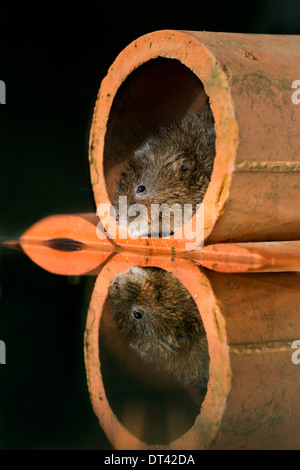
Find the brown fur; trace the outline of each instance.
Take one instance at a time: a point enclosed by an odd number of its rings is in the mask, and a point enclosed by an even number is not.
[[[114,195],[113,202],[114,207],[118,209],[119,196],[127,196],[128,206],[139,203],[146,205],[148,210],[148,234],[150,234],[151,215],[150,204],[165,204],[170,206],[174,204],[192,204],[192,215],[196,210],[196,205],[202,201],[208,186],[213,168],[215,153],[215,140],[214,119],[209,104],[200,113],[188,117],[181,122],[170,125],[161,129],[157,134],[152,136],[136,150],[135,155],[125,171],[121,173],[119,182]],[[136,190],[141,185],[145,186],[147,190],[139,194]],[[174,216],[171,220],[171,234],[174,230]],[[136,217],[128,217],[128,225],[132,220]],[[159,235],[163,235],[160,224],[160,231]]]
[[[184,385],[190,384],[202,392],[206,390],[208,375],[209,356],[206,336],[203,324],[196,305],[192,297],[188,291],[174,275],[161,269],[152,267],[133,267],[125,273],[117,275],[109,289],[109,296],[113,312],[117,325],[131,346],[141,358],[154,368],[175,378]],[[138,319],[134,317],[134,312],[138,312],[142,317]]]

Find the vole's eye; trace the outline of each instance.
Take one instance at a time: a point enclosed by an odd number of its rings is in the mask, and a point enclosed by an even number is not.
[[[147,188],[143,185],[141,185],[137,187],[136,191],[137,193],[141,193],[145,191],[146,189]]]
[[[135,319],[141,319],[142,317],[142,313],[136,310],[135,309],[132,313]]]

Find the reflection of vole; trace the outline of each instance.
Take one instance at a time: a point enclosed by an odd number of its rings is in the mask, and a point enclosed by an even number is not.
[[[136,151],[134,157],[120,177],[113,199],[113,204],[116,210],[116,216],[122,226],[122,219],[119,214],[119,196],[127,196],[127,208],[136,203],[146,205],[147,211],[137,216],[138,212],[127,215],[128,231],[135,236],[150,235],[151,220],[151,204],[168,204],[169,207],[175,204],[170,220],[170,228],[164,228],[160,218],[156,229],[152,227],[152,234],[159,235],[168,235],[179,229],[183,224],[182,208],[184,204],[192,204],[192,216],[196,210],[196,204],[200,204],[206,192],[211,176],[215,154],[215,140],[214,117],[208,104],[200,113],[188,117],[182,121],[163,128],[157,133],[144,142]],[[164,214],[164,209],[160,212]]]
[[[127,339],[130,345],[144,361],[162,372],[172,376],[182,384],[191,385],[204,392],[207,387],[209,359],[207,341],[203,325],[196,304],[188,291],[173,274],[158,268],[150,267],[132,267],[125,273],[117,275],[109,288],[109,296],[117,325]]]

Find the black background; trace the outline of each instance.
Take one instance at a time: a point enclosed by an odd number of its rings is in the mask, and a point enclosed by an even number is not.
[[[73,3],[67,10],[45,2],[36,8],[24,2],[22,7],[16,4],[11,9],[0,5],[0,79],[6,82],[7,104],[0,108],[0,240],[15,239],[28,227],[39,219],[53,213],[73,213],[94,211],[94,203],[90,184],[88,160],[88,138],[94,104],[101,80],[119,52],[129,43],[143,34],[160,29],[197,30],[282,34],[300,34],[300,5],[298,1],[263,0],[259,1],[189,2],[141,2],[137,4],[122,2]],[[0,449],[73,448],[108,449],[110,445],[98,424],[90,405],[86,384],[82,350],[84,326],[93,280],[84,278],[76,280],[50,274],[37,267],[21,253],[1,249],[0,254],[0,339],[5,341],[7,348],[7,365],[0,367]]]

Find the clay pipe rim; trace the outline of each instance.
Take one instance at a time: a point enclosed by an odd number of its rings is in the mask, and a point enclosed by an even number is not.
[[[184,435],[167,445],[150,445],[141,441],[126,429],[114,414],[107,399],[101,373],[101,364],[99,350],[99,328],[103,309],[107,296],[108,287],[118,273],[123,272],[133,266],[138,265],[142,266],[149,265],[149,260],[142,256],[131,259],[124,255],[118,254],[104,266],[96,281],[89,308],[85,334],[85,361],[87,378],[92,406],[101,426],[109,439],[116,449],[193,449],[206,448],[216,435],[219,429],[226,406],[226,398],[230,390],[231,382],[231,371],[225,321],[218,306],[210,284],[207,278],[195,264],[184,260],[173,261],[158,257],[151,259],[151,266],[156,266],[171,272],[181,281],[190,292],[198,306],[204,325],[208,340],[210,359],[210,376],[207,393],[194,425]]]
[[[203,201],[205,212],[204,239],[209,236],[217,220],[228,197],[237,148],[238,140],[238,127],[234,112],[234,106],[229,82],[226,74],[210,50],[190,32],[170,30],[162,30],[145,35],[130,44],[118,55],[101,84],[94,112],[90,135],[89,158],[92,184],[97,207],[102,203],[110,204],[104,172],[104,157],[105,137],[111,108],[118,89],[134,70],[148,61],[160,57],[176,59],[191,70],[201,81],[208,96],[215,119],[216,138],[216,156],[211,181]],[[164,243],[164,239],[152,239],[151,238],[132,240],[128,233],[127,241],[115,237],[116,243],[137,246],[150,246],[154,248]],[[171,240],[167,240],[166,247],[170,246],[175,247],[178,251],[186,249],[186,239],[177,240],[173,234]],[[195,240],[194,244],[190,242],[189,249],[196,249],[199,241]],[[194,224],[196,215],[187,224]]]

